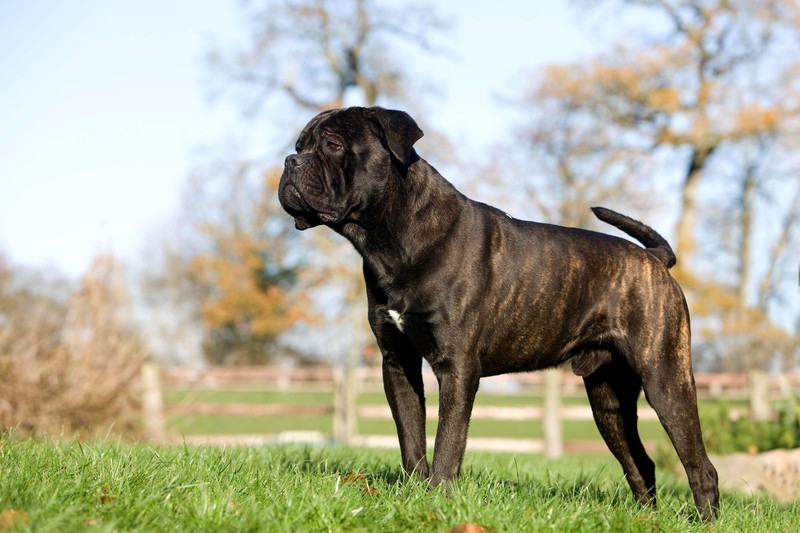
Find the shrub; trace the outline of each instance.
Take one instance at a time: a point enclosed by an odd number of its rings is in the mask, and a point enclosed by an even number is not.
[[[792,448],[800,446],[800,406],[797,401],[787,401],[778,407],[778,418],[774,421],[756,421],[746,416],[731,421],[729,407],[726,403],[704,406],[700,413],[704,439],[708,450],[713,453],[760,452],[780,448]]]
[[[138,401],[134,384],[146,354],[137,335],[126,325],[125,310],[127,299],[116,263],[109,257],[99,257],[94,261],[76,289],[66,299],[58,297],[58,291],[46,283],[21,283],[7,274],[0,282],[0,296],[4,305],[0,314],[0,412],[0,426],[13,428],[17,435],[25,436],[34,433],[95,435],[110,432],[131,432],[137,429],[135,418]]]

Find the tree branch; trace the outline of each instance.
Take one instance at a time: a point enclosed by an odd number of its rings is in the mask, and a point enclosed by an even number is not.
[[[766,313],[766,308],[772,293],[779,258],[783,255],[789,242],[792,230],[797,227],[800,220],[800,186],[796,190],[788,212],[782,224],[781,231],[770,253],[769,268],[759,284],[758,304],[758,308],[762,313]]]

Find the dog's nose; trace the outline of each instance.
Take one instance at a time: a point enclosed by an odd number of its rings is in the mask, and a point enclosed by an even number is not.
[[[291,155],[287,156],[285,160],[285,167],[291,169],[292,169],[298,166],[299,162],[299,157],[296,153]]]

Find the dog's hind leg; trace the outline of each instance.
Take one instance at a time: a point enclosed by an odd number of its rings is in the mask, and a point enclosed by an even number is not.
[[[708,457],[703,441],[697,408],[696,391],[691,365],[691,358],[687,341],[685,347],[658,357],[651,357],[647,359],[650,363],[643,379],[643,386],[647,399],[657,414],[662,425],[670,438],[687,475],[697,508],[704,519],[709,520],[716,518],[719,506],[719,497],[717,472]]]
[[[639,436],[637,425],[637,401],[641,391],[641,380],[626,362],[620,358],[615,358],[599,367],[583,378],[596,425],[610,450],[621,465],[634,495],[640,503],[654,505],[656,496],[655,479],[655,465],[646,452]]]

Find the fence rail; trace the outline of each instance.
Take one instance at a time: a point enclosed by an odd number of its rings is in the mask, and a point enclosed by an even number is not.
[[[333,416],[334,440],[362,446],[398,448],[397,439],[392,435],[363,435],[353,431],[355,419],[391,419],[391,413],[387,405],[373,406],[355,406],[355,395],[341,392],[348,387],[355,387],[358,393],[382,391],[382,379],[380,368],[358,368],[350,376],[338,369],[327,367],[289,369],[278,367],[213,367],[200,370],[177,368],[161,370],[149,363],[142,373],[146,426],[154,440],[166,440],[165,422],[167,414],[276,416]],[[555,458],[565,450],[593,451],[605,449],[601,441],[563,441],[562,422],[569,420],[593,420],[590,406],[561,405],[561,396],[582,394],[583,380],[567,371],[553,370],[542,372],[498,376],[482,379],[481,390],[504,394],[520,393],[542,395],[542,405],[519,407],[475,405],[472,419],[515,421],[541,420],[543,439],[523,439],[470,437],[467,449],[542,453]],[[771,417],[770,401],[800,393],[800,374],[776,375],[755,372],[748,374],[697,374],[695,378],[699,398],[748,400],[748,407],[730,408],[729,414],[733,420],[748,414],[763,419]],[[193,402],[164,405],[163,389],[174,390],[280,390],[293,391],[312,390],[332,392],[336,398],[333,406]],[[180,441],[219,444],[256,444],[270,442],[329,442],[332,436],[319,431],[285,431],[278,434],[266,435],[197,435],[180,437]],[[658,420],[655,412],[648,406],[639,406],[639,420]],[[426,390],[437,390],[436,378],[429,369],[423,373]],[[437,418],[437,409],[430,405],[428,418]]]
[[[165,369],[163,373],[164,382],[176,385],[202,385],[212,388],[216,386],[271,382],[279,385],[332,383],[337,369],[332,367],[287,368],[274,366],[231,366],[227,367],[209,367],[204,369],[172,368]],[[746,373],[695,373],[695,380],[699,395],[706,397],[722,397],[728,394],[746,396],[754,375],[763,375],[772,391],[780,392],[787,388],[796,389],[800,388],[800,373],[771,375],[760,372]],[[532,387],[543,386],[545,379],[544,372],[527,372],[483,378],[481,386],[485,388],[489,383],[491,388],[510,384],[522,387]],[[362,367],[355,370],[358,381],[366,386],[382,387],[381,369],[377,367]],[[569,372],[563,372],[562,383],[565,388],[583,388],[582,378]],[[423,375],[426,385],[435,384],[436,380],[431,370],[425,368]]]

